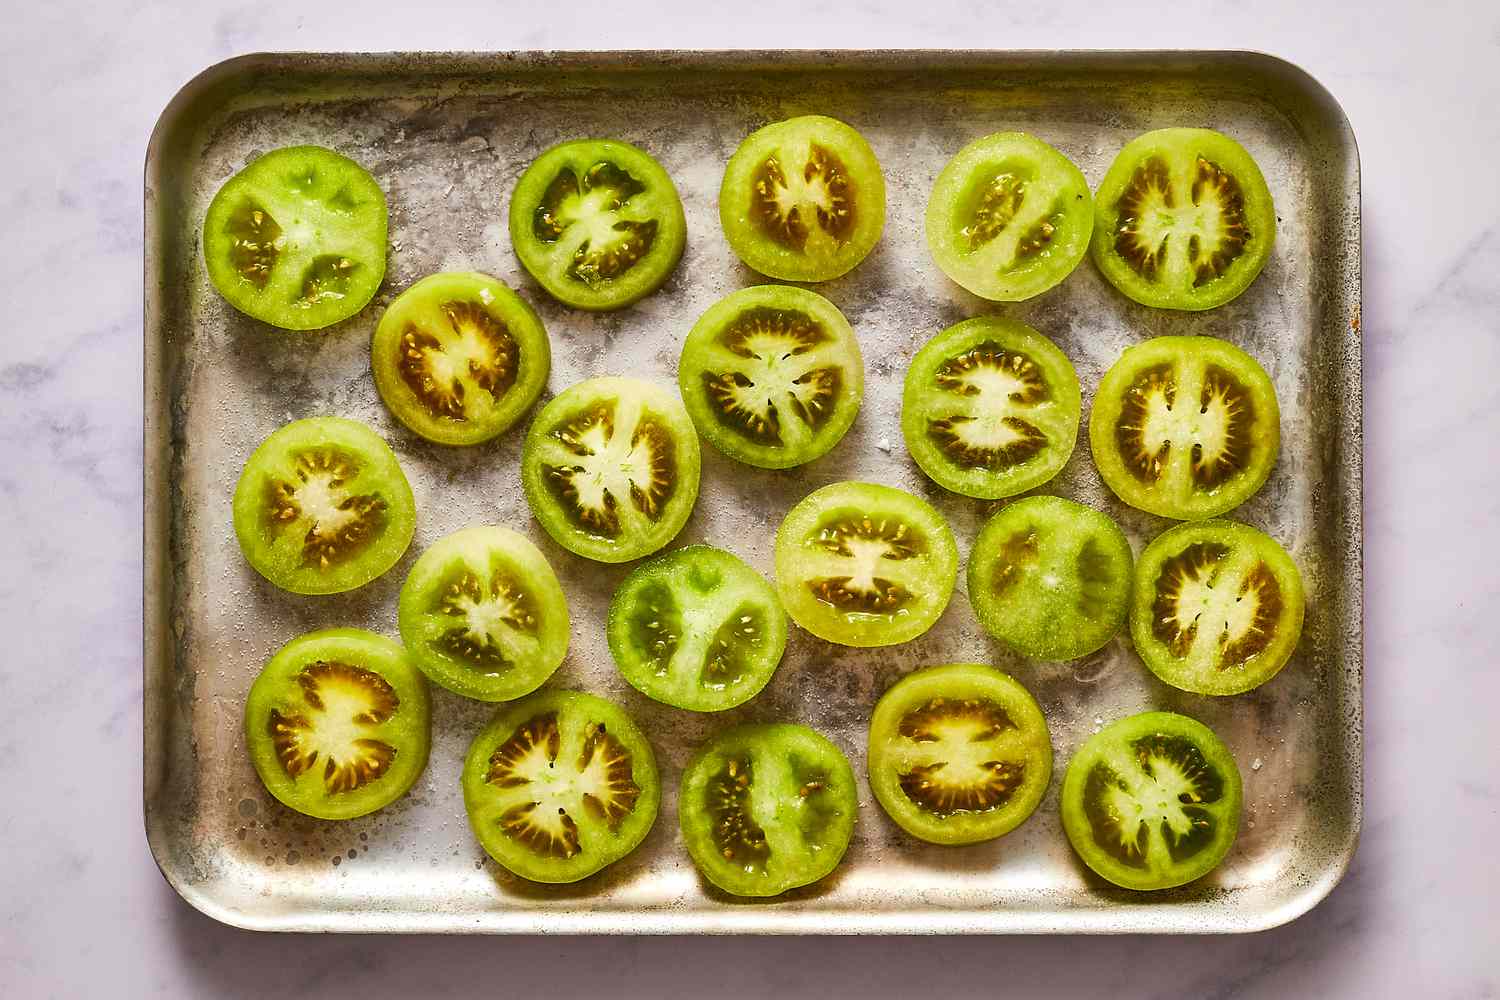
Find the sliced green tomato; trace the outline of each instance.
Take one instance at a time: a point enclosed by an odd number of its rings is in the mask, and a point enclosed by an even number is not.
[[[652,745],[624,711],[609,701],[583,692],[543,691],[508,705],[473,741],[466,756],[461,779],[466,809],[472,829],[483,848],[496,862],[518,876],[541,883],[576,882],[623,858],[640,844],[656,821],[661,789]]]
[[[245,735],[252,763],[265,786],[279,801],[302,814],[329,820],[349,819],[379,810],[404,795],[424,770],[429,751],[429,703],[426,683],[397,642],[361,629],[339,628],[305,634],[284,645],[264,667],[250,688],[245,708]]]
[[[317,145],[280,148],[255,159],[220,188],[205,215],[202,250],[212,283],[231,305],[249,316],[284,329],[307,330],[325,327],[355,315],[371,300],[385,275],[388,219],[385,196],[373,177],[355,162]]]
[[[545,386],[550,367],[550,346],[545,329],[534,311],[508,287],[490,276],[472,272],[431,274],[404,291],[383,314],[372,341],[372,366],[377,387],[387,407],[408,428],[428,440],[447,445],[472,445],[491,439],[511,427],[535,401]]]
[[[1216,131],[1194,128],[1170,128],[1147,133],[1131,141],[1119,153],[1096,192],[1092,255],[1102,274],[1124,294],[1145,305],[1178,310],[1202,310],[1217,307],[1239,296],[1258,275],[1271,254],[1277,221],[1271,194],[1255,161],[1237,142]]]
[[[603,377],[578,383],[545,405],[530,427],[522,457],[522,483],[531,511],[553,539],[575,554],[606,563],[628,561],[655,552],[677,535],[693,509],[698,490],[701,458],[696,430],[678,398],[654,384],[633,378]]]
[[[879,241],[885,221],[885,181],[875,154],[863,137],[849,125],[827,116],[803,116],[767,125],[746,137],[728,162],[720,191],[720,218],[729,246],[747,266],[769,277],[792,281],[826,281],[844,274],[861,262]]]
[[[743,725],[720,734],[699,750],[684,771],[679,798],[679,819],[688,851],[703,876],[716,887],[737,896],[770,897],[820,880],[836,868],[849,845],[858,811],[855,777],[846,757],[834,744],[809,728],[790,724]]]
[[[610,650],[623,676],[631,685],[653,699],[681,709],[708,712],[732,708],[754,697],[769,681],[781,659],[787,640],[786,616],[771,585],[732,553],[698,544],[667,553],[636,568],[618,588],[609,611],[607,631]]]
[[[233,526],[241,548],[251,566],[277,586],[298,594],[332,594],[360,587],[389,570],[406,551],[415,529],[415,506],[411,489],[389,445],[365,425],[343,418],[319,417],[290,422],[269,436],[250,456],[240,477],[233,499]]]
[[[875,484],[842,482],[818,489],[792,508],[778,530],[775,553],[777,586],[786,610],[798,625],[822,639],[859,648],[904,643],[928,631],[946,608],[956,579],[957,547],[950,529],[939,513],[924,501],[902,490]]]
[[[1014,679],[994,668],[976,664],[956,664],[922,669],[895,683],[878,701],[870,723],[868,768],[871,787],[886,813],[911,835],[937,844],[967,844],[996,838],[1016,828],[1036,810],[1051,780],[1052,754],[1047,724],[1034,698]]]
[[[429,547],[414,564],[400,593],[399,619],[402,638],[418,667],[433,681],[458,694],[485,701],[510,700],[532,692],[553,674],[566,654],[571,630],[564,592],[546,558],[528,539],[513,531],[499,526],[480,526],[454,531]]]
[[[971,497],[995,499],[1026,491],[1050,480],[1064,467],[1074,448],[1081,411],[1079,382],[1071,362],[1048,338],[1020,322],[999,317],[980,317],[960,322],[937,335],[919,351],[908,370],[903,395],[902,428],[909,452],[927,475],[944,488]]]
[[[1231,848],[1237,832],[1242,802],[1241,777],[1231,753],[1212,731],[1195,719],[1169,712],[1146,712],[1117,722],[1094,735],[1072,756],[1060,795],[1064,829],[1076,852],[1095,873],[1126,889],[1155,890],[1179,886],[1205,875],[1219,864]]]
[[[685,246],[686,222],[679,195],[663,167],[646,152],[621,140],[591,139],[566,142],[543,152],[520,177],[510,201],[509,224],[512,243],[523,266],[553,296],[566,305],[589,310],[612,310],[631,304],[659,288],[677,265]]]
[[[968,569],[968,598],[985,629],[1025,657],[1043,660],[1069,660],[1087,655],[1106,645],[1123,627],[1130,606],[1132,553],[1124,532],[1107,515],[1067,499],[1037,495],[1008,505],[985,524],[972,549]]]
[[[1250,526],[1224,519],[1179,525],[1149,543],[1137,563],[1130,621],[1134,646],[1148,667],[1163,681],[1183,690],[1206,695],[1232,695],[1258,687],[1279,673],[1298,644],[1304,618],[1304,591],[1299,571],[1287,552],[1271,537]]]
[[[819,458],[841,440],[857,416],[863,394],[863,362],[854,332],[838,308],[818,294],[792,286],[764,285],[739,290],[720,300],[699,319],[685,341],[679,366],[679,386],[688,411],[701,433],[725,455],[761,468],[788,468]]]
[[[1075,165],[1049,144],[1021,132],[988,135],[965,146],[940,172],[926,210],[926,232],[929,248],[940,267],[950,278],[974,294],[993,301],[1021,301],[1056,286],[1069,275],[1086,254],[1095,220],[1087,181]]]
[[[1257,492],[1269,476],[1279,451],[1279,409],[1274,388],[1264,369],[1253,358],[1227,342],[1204,336],[1173,336],[1152,339],[1129,348],[1104,376],[1095,395],[1090,420],[1090,439],[1095,463],[1106,485],[1126,504],[1161,516],[1182,519],[1208,518],[1233,509]]]

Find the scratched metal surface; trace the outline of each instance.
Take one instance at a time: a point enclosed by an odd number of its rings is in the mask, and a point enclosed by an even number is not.
[[[146,163],[146,816],[152,848],[166,877],[190,903],[234,925],[281,930],[491,932],[1139,932],[1256,930],[1296,917],[1331,890],[1352,855],[1361,813],[1361,426],[1358,160],[1350,128],[1330,96],[1294,66],[1248,53],[874,53],[252,55],[214,68],[188,85],[163,114]],[[554,344],[549,396],[587,376],[629,372],[672,386],[680,343],[697,316],[726,292],[761,280],[736,262],[719,229],[715,198],[724,162],[744,134],[771,120],[808,112],[834,114],[859,128],[878,152],[889,186],[885,238],[851,275],[819,287],[852,321],[867,360],[867,398],[853,430],[826,458],[781,474],[736,465],[705,445],[701,500],[676,545],[702,541],[731,549],[770,576],[773,532],[787,508],[815,487],[847,478],[885,482],[927,497],[949,518],[964,557],[991,505],[944,493],[921,476],[900,442],[899,397],[906,364],[923,341],[962,317],[996,312],[1023,319],[1055,339],[1078,366],[1086,406],[1102,373],[1127,344],[1166,333],[1213,333],[1246,348],[1269,369],[1283,408],[1283,452],[1267,487],[1233,515],[1270,531],[1297,559],[1310,591],[1306,634],[1289,667],[1261,691],[1219,701],[1170,690],[1149,675],[1122,639],[1081,663],[1023,663],[984,636],[960,587],[936,628],[906,646],[869,652],[835,647],[797,630],[768,690],[745,707],[712,718],[674,710],[641,697],[616,674],[603,637],[604,609],[627,568],[595,565],[557,548],[530,517],[518,484],[521,425],[489,446],[451,450],[420,441],[388,416],[369,376],[368,339],[384,307],[405,286],[434,270],[479,269],[513,285],[540,311]],[[431,762],[409,796],[373,816],[338,824],[304,818],[276,804],[255,779],[240,736],[242,701],[261,663],[288,638],[318,627],[353,624],[395,636],[395,595],[414,558],[435,538],[476,522],[511,525],[540,544],[564,583],[574,619],[571,651],[550,685],[583,688],[620,700],[655,740],[665,788],[660,819],[639,851],[599,875],[571,887],[535,887],[487,860],[468,830],[457,780],[463,750],[494,709],[435,689]],[[956,849],[924,845],[900,833],[863,788],[856,834],[844,865],[826,881],[772,902],[736,902],[697,877],[675,824],[677,781],[690,750],[714,730],[742,720],[798,720],[829,734],[862,772],[867,718],[880,692],[910,669],[950,661],[995,662],[1035,692],[1050,724],[1058,768],[1044,804],[1025,826],[996,842]],[[989,305],[948,282],[929,260],[920,225],[931,183],[949,157],[972,138],[997,130],[1027,130],[1058,146],[1097,184],[1116,150],[1141,130],[1205,124],[1239,137],[1263,167],[1282,218],[1274,255],[1261,278],[1235,303],[1199,316],[1152,311],[1116,295],[1086,261],[1061,287],[1021,305]],[[233,312],[212,290],[198,254],[198,226],[216,187],[256,153],[296,142],[332,146],[366,165],[389,194],[392,244],[386,284],[365,312],[322,333],[282,334]],[[1102,723],[1155,706],[1198,716],[1227,740],[1246,780],[1243,831],[1224,865],[1196,885],[1148,896],[1110,888],[1075,860],[1060,829],[1056,794],[1071,751]],[[386,576],[353,594],[319,598],[281,593],[247,568],[230,531],[230,494],[244,458],[284,421],[321,413],[362,419],[391,441],[414,487],[420,519],[409,554]],[[515,179],[539,151],[567,137],[620,136],[656,154],[680,187],[690,229],[686,255],[663,291],[618,314],[591,315],[558,307],[524,273],[510,250],[503,214]],[[1137,550],[1168,523],[1122,506],[1105,491],[1089,459],[1086,426],[1063,474],[1042,489],[1105,508],[1125,526]]]

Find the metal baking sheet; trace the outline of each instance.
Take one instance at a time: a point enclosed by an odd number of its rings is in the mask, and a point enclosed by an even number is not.
[[[1353,852],[1361,815],[1361,412],[1358,158],[1349,124],[1329,94],[1296,66],[1253,52],[896,52],[254,55],[217,65],[187,85],[164,112],[146,157],[145,814],[150,843],[164,875],[189,903],[230,924],[276,930],[490,932],[1234,932],[1274,926],[1307,911],[1337,883]],[[368,340],[385,304],[414,280],[440,269],[482,269],[513,285],[541,312],[555,348],[549,396],[588,376],[628,372],[673,385],[680,342],[700,312],[729,291],[761,280],[736,261],[720,234],[715,197],[725,161],[742,136],[768,121],[815,111],[848,120],[869,138],[887,174],[889,219],[882,243],[850,276],[817,287],[849,315],[867,358],[867,399],[852,432],[828,456],[800,470],[774,473],[736,465],[705,445],[702,496],[677,544],[702,541],[730,548],[770,576],[773,530],[792,503],[822,484],[851,478],[888,483],[927,497],[949,518],[964,555],[993,505],[942,493],[907,458],[898,424],[905,365],[924,340],[963,317],[996,312],[1024,319],[1056,340],[1077,365],[1086,398],[1124,346],[1159,334],[1214,333],[1245,347],[1269,369],[1282,404],[1282,456],[1269,484],[1235,515],[1281,539],[1305,573],[1310,603],[1301,649],[1276,681],[1248,695],[1218,701],[1170,690],[1148,675],[1123,639],[1079,663],[1031,665],[1004,652],[980,630],[962,589],[932,632],[905,646],[865,652],[828,645],[796,629],[773,683],[749,705],[713,718],[669,709],[640,696],[615,673],[601,628],[609,597],[629,567],[594,565],[557,548],[530,517],[518,485],[519,427],[488,446],[452,450],[417,440],[385,412],[369,375]],[[552,686],[585,688],[622,702],[655,740],[665,784],[661,815],[648,840],[629,858],[576,886],[542,887],[514,878],[488,860],[468,831],[457,780],[463,750],[494,709],[435,689],[431,764],[409,796],[371,817],[336,824],[304,818],[276,804],[257,782],[241,742],[242,701],[259,666],[288,638],[321,626],[356,625],[395,635],[395,595],[416,554],[444,533],[475,522],[509,524],[538,542],[563,579],[575,621],[571,649]],[[863,789],[856,834],[844,865],[825,881],[772,902],[737,902],[701,882],[683,849],[675,819],[677,782],[689,751],[715,729],[744,720],[796,719],[831,735],[862,773],[867,718],[880,692],[912,668],[953,661],[998,663],[1036,693],[1050,723],[1058,768],[1046,800],[1029,823],[998,841],[959,849],[923,845],[900,833]],[[1275,253],[1263,275],[1238,301],[1203,315],[1150,311],[1115,294],[1086,261],[1061,287],[1023,304],[987,304],[948,282],[929,260],[920,222],[936,172],[968,140],[998,130],[1027,130],[1058,146],[1097,184],[1114,153],[1137,132],[1170,125],[1209,125],[1239,137],[1263,166],[1281,217]],[[330,145],[366,165],[389,194],[390,270],[375,303],[324,333],[281,333],[233,312],[212,290],[198,253],[198,226],[216,187],[257,153],[294,142]],[[1200,717],[1228,741],[1246,781],[1241,837],[1216,873],[1180,890],[1144,895],[1108,887],[1076,861],[1060,829],[1056,794],[1070,753],[1105,722],[1155,706]],[[420,519],[412,549],[391,573],[353,594],[319,598],[282,594],[247,568],[230,531],[230,493],[253,445],[285,421],[321,413],[365,420],[392,443],[416,491]],[[539,151],[564,138],[622,137],[656,154],[680,187],[689,225],[688,251],[666,287],[629,310],[596,316],[558,307],[518,267],[502,214],[516,177]],[[1140,547],[1167,523],[1118,504],[1099,483],[1084,435],[1064,472],[1044,489],[1107,509]]]

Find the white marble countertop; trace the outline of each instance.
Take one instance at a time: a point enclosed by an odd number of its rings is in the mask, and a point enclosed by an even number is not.
[[[0,18],[0,237],[5,327],[0,353],[0,627],[10,638],[0,675],[4,804],[0,808],[0,996],[638,996],[1363,996],[1490,997],[1499,995],[1500,783],[1494,708],[1500,701],[1497,547],[1500,338],[1500,10],[1492,2],[1348,5],[1179,3],[1163,14],[1131,1],[1105,5],[1045,0],[1016,5],[761,0],[730,15],[709,4],[576,1],[568,6],[429,0],[402,13],[384,6],[240,1],[11,4]],[[233,54],[264,49],[456,49],[781,46],[1261,48],[1301,64],[1335,93],[1352,121],[1363,154],[1366,441],[1366,811],[1362,844],[1349,875],[1322,906],[1285,928],[1241,938],[769,940],[334,938],[257,935],[220,926],[179,901],[154,869],[141,826],[141,167],[149,130],[173,92],[200,69]]]

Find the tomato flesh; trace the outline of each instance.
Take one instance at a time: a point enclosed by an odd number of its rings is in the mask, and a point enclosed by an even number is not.
[[[789,468],[821,457],[842,439],[857,415],[863,395],[863,363],[856,337],[846,318],[831,302],[815,293],[791,286],[760,285],[738,291],[719,301],[703,315],[685,340],[679,367],[679,386],[687,409],[701,433],[722,452],[744,463],[765,468]]]
[[[1100,876],[1126,889],[1155,890],[1183,885],[1205,875],[1224,859],[1236,838],[1242,803],[1241,777],[1231,753],[1210,729],[1192,718],[1168,712],[1148,712],[1113,723],[1086,741],[1069,762],[1061,797],[1062,819],[1068,838],[1083,861]]]
[[[542,691],[509,705],[473,740],[463,765],[462,784],[469,823],[482,847],[501,867],[534,882],[565,883],[578,881],[625,857],[640,844],[656,821],[661,791],[654,751],[638,727],[622,709],[605,699],[577,691]]]
[[[719,205],[721,224],[731,248],[747,266],[765,275],[782,280],[818,282],[840,277],[860,263],[879,241],[885,222],[885,181],[875,154],[863,137],[848,124],[826,116],[804,116],[767,125],[746,137],[728,162],[720,191]]]
[[[1182,519],[1202,519],[1229,511],[1254,495],[1269,477],[1279,451],[1279,407],[1270,377],[1254,359],[1230,343],[1208,337],[1171,336],[1155,338],[1127,349],[1106,374],[1095,394],[1089,429],[1094,461],[1106,485],[1126,504],[1161,516]]]
[[[1094,223],[1093,207],[1087,182],[1079,169],[1052,146],[1028,134],[1011,132],[990,135],[971,142],[946,165],[934,185],[926,213],[926,236],[934,259],[950,278],[979,297],[995,301],[1021,301],[1051,289],[1069,275],[1087,252]]]
[[[369,302],[384,279],[388,220],[385,195],[370,174],[353,161],[321,146],[297,146],[274,150],[257,158],[220,187],[205,216],[202,249],[211,281],[229,303],[244,314],[284,329],[309,330],[325,327],[355,315]]]
[[[1038,807],[1051,780],[1052,754],[1046,721],[1034,699],[1018,682],[992,667],[976,664],[955,664],[922,669],[895,683],[877,703],[869,728],[869,777],[872,790],[888,815],[911,835],[938,844],[967,844],[996,838],[1021,825]]]
[[[986,630],[1025,657],[1042,660],[1068,660],[1087,655],[1106,645],[1123,627],[1130,606],[1132,553],[1125,534],[1108,516],[1083,505],[1058,497],[1033,496],[1008,505],[983,526],[971,552],[967,575],[969,599]]]
[[[769,897],[821,880],[836,868],[850,843],[858,809],[855,777],[846,757],[834,744],[809,728],[788,724],[743,725],[718,735],[696,753],[683,774],[679,799],[679,820],[688,851],[703,876],[719,889],[738,896]]]
[[[485,701],[503,701],[527,695],[551,676],[566,655],[569,639],[569,616],[564,592],[545,557],[528,539],[509,529],[496,526],[476,526],[451,533],[429,547],[412,567],[403,586],[398,604],[401,635],[415,662],[428,678],[455,693]]]
[[[603,377],[580,382],[546,404],[531,425],[521,460],[522,485],[533,514],[556,542],[576,554],[603,562],[624,562],[652,553],[670,541],[684,525],[697,498],[701,458],[696,430],[678,398],[650,382],[625,377]]]
[[[1222,305],[1239,296],[1258,276],[1271,255],[1277,221],[1271,194],[1258,166],[1247,151],[1230,137],[1208,129],[1171,128],[1146,133],[1128,143],[1116,158],[1096,192],[1092,255],[1102,274],[1123,293],[1143,305],[1180,310],[1206,310]]]
[[[384,313],[372,339],[371,354],[375,383],[387,407],[408,429],[437,444],[472,445],[492,439],[511,427],[533,404],[545,386],[550,367],[550,346],[544,327],[535,312],[501,281],[476,272],[435,273],[414,284],[399,296]]]
[[[315,417],[289,423],[271,435],[249,456],[233,497],[233,526],[241,548],[250,566],[278,587],[298,594],[332,594],[355,589],[383,574],[402,557],[415,530],[415,506],[410,487],[389,445],[365,425],[341,418]]]
[[[653,699],[686,710],[709,712],[735,707],[755,696],[769,681],[781,659],[787,640],[786,618],[772,585],[732,553],[698,544],[669,552],[637,567],[618,588],[609,611],[607,633],[611,653],[623,676],[631,685]]]
[[[925,473],[943,488],[971,497],[994,499],[1013,495],[1046,483],[1064,467],[1074,448],[1081,411],[1080,387],[1072,363],[1049,339],[1023,323],[999,317],[980,317],[960,322],[939,334],[918,352],[907,372],[902,402],[902,430],[909,452]]]
[[[940,514],[926,502],[904,491],[882,485],[846,482],[819,488],[792,508],[778,529],[775,554],[777,587],[787,612],[798,625],[820,638],[845,645],[867,647],[907,642],[930,629],[948,605],[956,578],[957,550],[953,535]]]
[[[429,747],[429,707],[426,683],[397,642],[361,629],[340,628],[310,633],[288,642],[269,660],[252,685],[245,705],[245,733],[251,761],[265,786],[277,799],[294,810],[321,819],[340,820],[365,815],[389,805],[408,791],[425,768]]]
[[[542,153],[519,179],[510,201],[509,224],[512,243],[523,266],[554,298],[567,305],[586,310],[613,310],[632,304],[662,286],[676,266],[685,247],[686,225],[681,201],[669,176],[656,160],[640,148],[618,140],[588,139],[565,142]]]
[[[1295,562],[1274,539],[1255,528],[1225,519],[1179,525],[1153,540],[1143,552],[1135,570],[1135,589],[1130,618],[1132,639],[1145,664],[1162,680],[1183,690],[1206,695],[1230,695],[1248,691],[1270,680],[1286,665],[1300,638],[1304,613],[1304,587]]]

